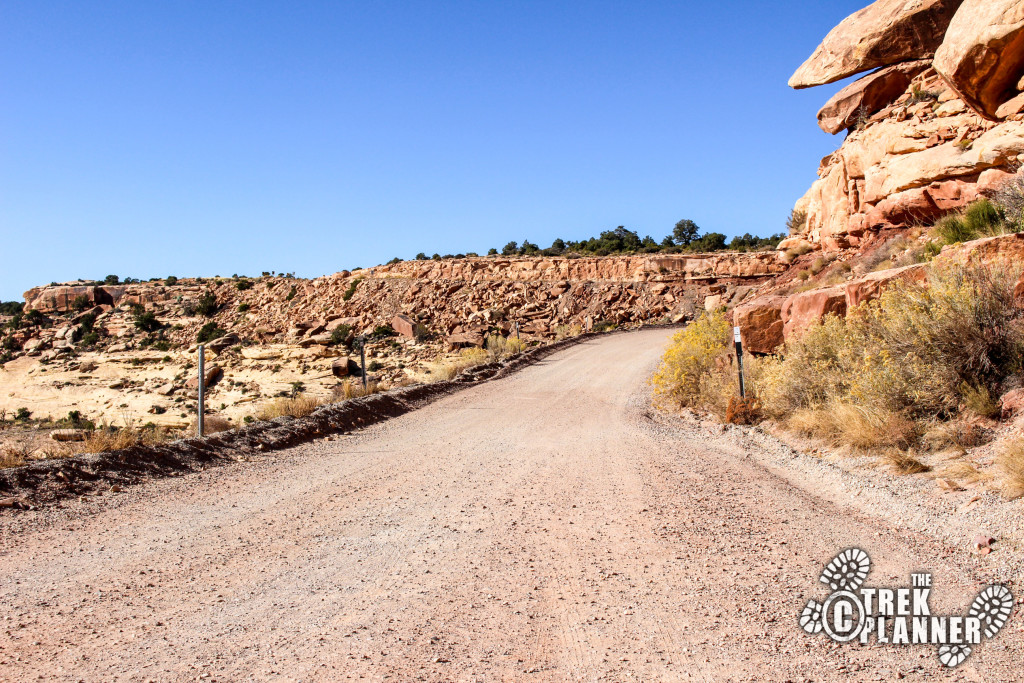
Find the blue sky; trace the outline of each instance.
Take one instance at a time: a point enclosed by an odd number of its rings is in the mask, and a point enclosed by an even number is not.
[[[796,92],[785,81],[834,25],[867,2],[624,2],[381,1],[347,2],[73,2],[0,0],[0,229],[4,256],[0,274],[0,300],[18,299],[29,286],[79,277],[255,274],[270,270],[314,276],[424,253],[482,252],[525,237],[546,247],[556,237],[580,239],[620,225],[661,239],[681,217],[694,219],[707,232],[771,234],[780,231],[793,203],[813,181],[819,160],[842,142],[816,128],[815,112],[842,84]]]

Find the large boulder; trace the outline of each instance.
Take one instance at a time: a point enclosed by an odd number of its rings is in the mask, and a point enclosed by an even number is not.
[[[936,52],[934,62],[936,70],[945,78],[967,103],[988,118],[995,119],[1000,105],[1018,95],[1018,83],[1024,73],[1024,4],[1018,0],[965,0],[954,16],[942,43]]]
[[[399,334],[411,339],[416,337],[416,332],[417,324],[410,318],[403,314],[398,314],[393,317],[391,323],[392,328]]]
[[[849,16],[830,32],[808,60],[796,71],[789,81],[791,87],[798,89],[831,83],[855,74],[905,61],[930,58],[942,42],[944,34],[962,0],[878,0],[867,7]]]
[[[931,66],[929,60],[917,60],[887,67],[866,76],[843,88],[827,102],[817,115],[819,126],[828,133],[834,134],[854,126],[861,116],[869,116],[889,105],[906,91],[914,77],[923,72]]]
[[[235,334],[232,333],[215,339],[210,341],[205,344],[205,348],[210,350],[217,354],[221,354],[229,348],[240,343],[239,337]]]
[[[333,375],[338,378],[345,378],[349,376],[350,372],[350,358],[346,356],[344,357],[339,357],[332,362],[331,370]]]
[[[814,323],[823,320],[826,315],[845,316],[847,309],[846,286],[834,286],[795,294],[787,298],[782,308],[783,332],[784,337],[787,341],[798,336]]]
[[[911,282],[923,282],[927,277],[927,269],[922,263],[914,265],[875,272],[846,284],[845,289],[847,309],[851,309],[867,301],[877,299],[885,288],[898,281]]]
[[[212,387],[220,381],[224,374],[223,369],[216,365],[210,365],[205,368],[204,379],[204,387],[208,388]],[[198,377],[194,376],[186,382],[186,388],[193,391],[197,391],[199,384]]]
[[[770,295],[757,298],[734,309],[734,324],[740,328],[742,344],[747,351],[764,354],[773,353],[784,343],[782,309],[787,297],[778,295]]]
[[[447,337],[446,341],[448,348],[453,349],[469,347],[474,347],[483,348],[485,341],[483,335],[475,332],[462,332],[452,334]]]

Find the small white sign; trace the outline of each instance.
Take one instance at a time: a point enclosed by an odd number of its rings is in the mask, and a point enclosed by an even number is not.
[[[738,326],[734,326],[734,342],[739,343],[740,343],[741,339],[740,332],[740,327]]]

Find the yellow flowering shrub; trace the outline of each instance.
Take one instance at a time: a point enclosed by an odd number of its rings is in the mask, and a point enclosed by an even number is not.
[[[1004,379],[1020,370],[1024,351],[1024,330],[1021,310],[1016,304],[1012,293],[1021,268],[1004,264],[1000,267],[962,266],[935,267],[927,284],[897,282],[885,290],[880,298],[852,310],[846,319],[829,317],[786,345],[783,358],[763,367],[760,389],[763,407],[777,417],[787,417],[800,410],[828,409],[835,412],[837,404],[868,408],[879,426],[891,419],[886,414],[901,414],[915,419],[950,418],[969,397],[966,393],[990,392],[997,396]]]
[[[730,358],[731,325],[722,312],[718,311],[701,317],[673,335],[660,364],[652,379],[655,394],[662,405],[675,408],[692,408],[720,412],[728,401],[725,387],[726,369],[731,367]]]

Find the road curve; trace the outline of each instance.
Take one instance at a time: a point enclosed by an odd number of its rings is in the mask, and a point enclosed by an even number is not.
[[[796,619],[807,599],[824,595],[816,576],[839,549],[858,544],[872,554],[876,584],[906,585],[911,570],[927,568],[936,576],[933,607],[961,611],[979,587],[977,574],[933,539],[891,529],[885,522],[825,499],[805,484],[776,475],[726,437],[651,416],[646,382],[671,332],[651,330],[588,340],[507,378],[476,386],[368,430],[179,478],[153,481],[119,494],[68,503],[54,510],[0,515],[0,680],[169,681],[200,680],[590,681],[763,680],[1015,679],[1022,653],[1019,628],[982,647],[953,673],[940,667],[933,648],[841,645],[802,633]]]

